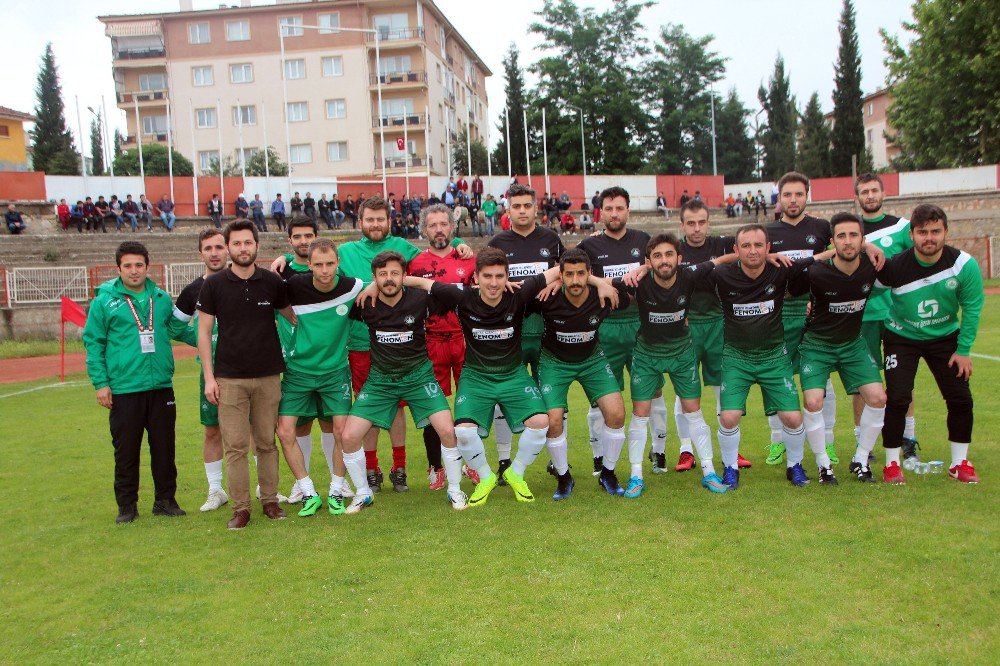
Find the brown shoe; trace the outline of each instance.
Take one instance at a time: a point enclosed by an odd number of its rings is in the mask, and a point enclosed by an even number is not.
[[[232,519],[227,524],[228,529],[233,530],[239,530],[244,528],[250,521],[251,514],[249,510],[238,510],[234,512]]]
[[[282,510],[276,502],[272,502],[263,504],[263,512],[266,517],[273,520],[286,518],[287,514]]]

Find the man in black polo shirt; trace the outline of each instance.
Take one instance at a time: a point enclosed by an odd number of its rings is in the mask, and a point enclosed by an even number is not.
[[[271,519],[285,518],[277,499],[279,458],[274,436],[281,393],[280,374],[285,368],[275,321],[275,312],[289,307],[284,283],[279,276],[255,266],[258,235],[255,226],[248,220],[238,220],[228,225],[223,233],[232,263],[231,267],[206,278],[199,297],[198,346],[205,379],[205,395],[211,403],[218,405],[220,427],[234,515],[227,527],[241,530],[250,520],[251,498],[247,455],[252,440],[258,460],[258,475],[264,514]],[[296,446],[285,455],[297,478],[304,476],[300,449]],[[218,336],[213,359],[212,330],[218,319]]]

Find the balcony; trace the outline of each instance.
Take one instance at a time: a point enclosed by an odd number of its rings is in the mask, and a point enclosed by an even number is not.
[[[456,105],[456,97],[454,92],[446,90],[444,94],[445,100],[447,103],[453,107]]]
[[[141,61],[155,59],[165,59],[166,54],[164,46],[157,47],[129,48],[119,49],[113,53],[113,58],[117,64],[127,64],[119,61]],[[148,63],[141,63],[144,65]]]
[[[117,103],[120,105],[131,105],[136,101],[140,103],[153,102],[161,102],[167,100],[168,90],[162,90],[141,91],[125,92],[117,92]],[[162,106],[161,103],[156,106]]]
[[[426,87],[428,80],[426,71],[409,71],[405,72],[394,72],[370,76],[370,88],[375,89],[380,82],[384,88],[402,89],[412,87]]]
[[[449,66],[453,66],[454,64],[454,57],[449,54],[450,55],[446,55],[446,61]]]
[[[142,140],[144,144],[156,142],[166,143],[168,139],[166,133],[148,134],[142,134]],[[127,135],[125,138],[125,145],[136,145],[136,135]]]
[[[411,42],[424,40],[424,29],[419,27],[409,28],[385,29],[378,29],[379,46],[383,49],[396,47],[398,45],[405,45],[409,46]],[[375,35],[372,33],[365,33],[365,39],[368,46],[374,47],[375,43]]]
[[[404,156],[394,156],[392,157],[386,157],[384,161],[384,165],[386,169],[405,169],[407,165],[407,158]],[[424,167],[433,167],[433,162],[432,158],[429,162],[424,156],[410,155],[409,160],[409,168]],[[376,170],[381,170],[382,166],[378,157],[375,158],[374,163]]]
[[[408,113],[410,114],[384,115],[373,119],[373,128],[377,130],[381,127],[389,131],[403,131],[404,125],[408,129],[423,129],[426,122],[426,113]]]

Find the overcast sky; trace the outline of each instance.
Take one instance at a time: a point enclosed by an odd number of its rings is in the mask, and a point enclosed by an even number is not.
[[[728,59],[726,77],[719,89],[723,93],[734,86],[745,105],[755,112],[759,107],[755,93],[772,72],[775,56],[780,52],[785,59],[793,92],[803,106],[813,91],[818,91],[825,111],[832,110],[831,94],[838,43],[837,27],[842,0],[811,0],[807,3],[782,0],[662,0],[641,15],[647,36],[653,40],[664,23],[681,23],[692,36],[715,35],[714,49]],[[4,31],[5,65],[0,72],[0,105],[31,113],[35,105],[35,78],[45,43],[51,40],[59,69],[70,128],[77,133],[75,96],[79,96],[84,133],[88,133],[89,115],[85,107],[98,108],[104,95],[112,127],[125,128],[124,114],[115,108],[110,44],[96,15],[178,10],[177,0],[48,0],[32,2],[5,2]],[[526,32],[542,0],[507,0],[497,3],[475,0],[436,0],[437,4],[494,72],[487,85],[492,117],[496,121],[503,109],[503,84],[501,60],[510,42],[515,41],[521,50],[524,67],[538,56],[529,50],[537,41]],[[865,94],[883,87],[885,78],[884,55],[878,30],[883,27],[895,35],[902,32],[901,22],[911,19],[910,0],[856,0]],[[600,11],[612,4],[610,0],[580,0],[580,6],[591,5]],[[194,1],[195,10],[217,7],[221,2]],[[254,6],[273,2],[255,1]],[[499,5],[500,11],[485,10]]]

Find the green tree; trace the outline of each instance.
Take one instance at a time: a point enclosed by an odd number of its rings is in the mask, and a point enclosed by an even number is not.
[[[91,175],[102,175],[105,173],[103,140],[101,128],[101,115],[99,110],[96,118],[91,121],[90,127],[91,167]]]
[[[125,138],[117,127],[114,131],[113,158],[113,160],[119,156],[122,152],[122,147],[125,142]]]
[[[747,119],[749,114],[733,87],[724,101],[716,103],[716,135],[718,172],[724,175],[726,184],[752,181],[755,167],[755,147],[750,135]]]
[[[825,121],[825,117],[820,104],[818,93],[814,92],[811,97],[803,113],[799,127],[799,139],[796,160],[796,169],[812,178],[819,178],[831,176],[831,164],[830,131]],[[850,163],[847,170],[850,175]]]
[[[889,124],[897,133],[892,139],[903,152],[896,166],[921,168],[956,167],[1000,162],[1000,33],[996,0],[966,0],[959,2],[916,0],[913,6],[913,21],[904,23],[904,27],[915,35],[907,51],[897,37],[881,31],[887,54],[888,86],[893,101],[888,113]]]
[[[269,174],[273,176],[287,176],[289,172],[287,164],[281,160],[274,146],[267,146],[267,161],[265,165],[265,152],[260,150],[253,151],[246,160],[245,170],[246,176],[263,177]],[[240,166],[238,149],[223,158],[223,174],[227,177],[235,177],[243,175],[243,170]],[[219,160],[212,160],[208,169],[203,173],[207,176],[219,176]]]
[[[833,93],[833,113],[834,123],[831,137],[832,147],[830,151],[830,176],[851,176],[852,157],[856,155],[860,161],[865,149],[863,110],[863,94],[861,82],[861,64],[855,11],[852,0],[844,0],[839,26],[840,42],[837,63],[835,67],[835,85]]]
[[[766,113],[767,119],[766,126],[762,127],[760,140],[763,150],[763,178],[776,180],[785,173],[794,169],[795,164],[797,111],[794,97],[790,94],[790,79],[786,73],[783,58],[778,54],[767,91],[762,85],[758,92],[758,99]]]
[[[457,173],[470,176],[487,173],[487,165],[488,151],[484,142],[479,139],[472,141],[471,146],[467,146],[467,131],[464,127],[459,133],[456,141],[451,145],[453,170]],[[471,149],[473,170],[468,170],[468,153]]]
[[[37,78],[36,91],[37,101],[34,114],[38,119],[31,132],[33,169],[55,175],[80,175],[80,157],[66,123],[60,82],[51,44],[47,43]]]
[[[149,143],[142,146],[144,171],[146,176],[169,176],[167,146],[156,143]],[[114,165],[116,176],[140,176],[139,152],[137,148],[130,148],[123,151],[114,161]],[[194,176],[194,171],[192,163],[178,151],[172,150],[172,163],[174,176]]]
[[[519,65],[519,51],[512,41],[503,60],[506,105],[507,113],[503,114],[498,128],[500,138],[493,153],[493,168],[496,173],[506,173],[508,168],[507,153],[507,118],[509,113],[510,129],[510,162],[513,173],[526,173],[526,161],[523,137],[524,131],[525,87],[522,70]]]

